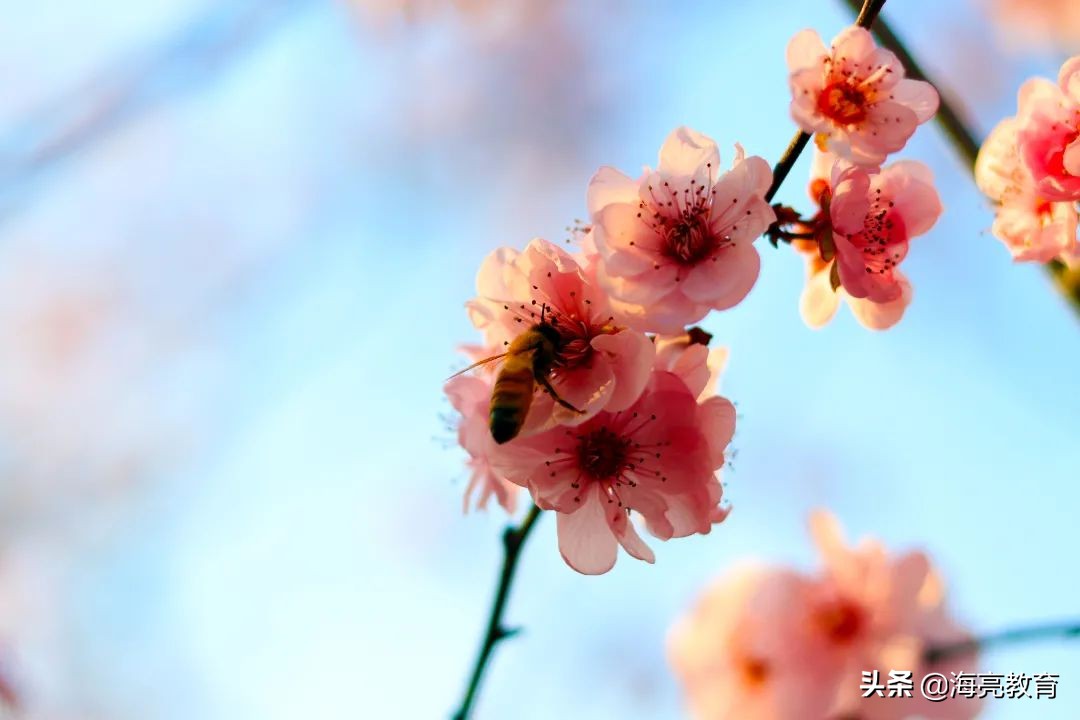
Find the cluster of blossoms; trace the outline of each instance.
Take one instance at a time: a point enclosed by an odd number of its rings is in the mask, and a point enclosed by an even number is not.
[[[942,704],[925,699],[917,689],[909,697],[865,696],[858,685],[862,672],[877,669],[886,677],[891,669],[911,671],[916,681],[931,672],[975,671],[976,658],[971,651],[959,651],[938,662],[927,653],[931,648],[958,647],[971,637],[946,614],[942,585],[924,554],[916,551],[893,557],[878,543],[865,540],[854,548],[846,546],[836,520],[824,512],[811,517],[812,533],[824,562],[822,570],[812,575],[791,570],[751,567],[736,573],[708,589],[691,612],[673,627],[669,644],[670,660],[684,688],[691,715],[700,720],[843,718],[890,720],[912,717],[963,720],[974,717],[981,707],[978,700],[955,697]]]
[[[1028,80],[1019,90],[1017,115],[1003,120],[993,129],[980,150],[975,169],[976,183],[997,207],[992,233],[1005,244],[1016,261],[1046,262],[1057,259],[1070,263],[1080,260],[1080,245],[1077,238],[1077,202],[1080,198],[1080,55],[1063,63],[1057,85],[1041,77]]]
[[[713,310],[727,310],[745,299],[757,280],[761,260],[753,242],[764,234],[793,244],[808,257],[810,276],[802,303],[803,316],[815,328],[828,320],[843,296],[865,326],[884,329],[899,320],[911,296],[910,285],[898,268],[911,239],[929,230],[942,210],[928,169],[913,161],[879,165],[935,113],[939,97],[928,83],[907,79],[895,55],[877,47],[866,29],[849,28],[827,50],[813,31],[799,32],[788,47],[793,117],[805,132],[817,134],[818,150],[810,194],[820,210],[809,220],[783,205],[770,206],[773,178],[769,163],[737,146],[731,169],[722,170],[716,142],[684,126],[671,133],[660,149],[658,165],[634,179],[611,167],[601,168],[590,181],[586,197],[590,221],[578,235],[580,251],[574,256],[539,238],[521,252],[503,247],[486,258],[477,277],[478,298],[468,303],[469,316],[484,340],[469,351],[486,370],[452,378],[445,389],[460,417],[458,439],[469,454],[472,477],[465,495],[466,510],[474,497],[482,508],[493,495],[509,513],[515,509],[518,488],[527,488],[538,508],[557,512],[560,550],[570,566],[584,573],[604,573],[614,565],[619,544],[634,557],[652,562],[653,556],[627,517],[636,510],[650,534],[662,539],[706,532],[725,517],[718,477],[736,423],[732,403],[711,393],[705,334],[694,326]]]
[[[769,237],[791,243],[807,258],[808,280],[801,302],[801,314],[808,325],[817,328],[830,321],[842,297],[848,302],[860,324],[877,330],[894,326],[911,300],[911,285],[898,267],[906,255],[910,239],[929,231],[942,211],[930,170],[920,162],[904,161],[882,166],[888,155],[901,149],[919,125],[930,119],[938,108],[938,95],[930,83],[904,78],[904,68],[892,52],[877,47],[868,31],[856,26],[839,33],[828,50],[813,30],[800,31],[791,41],[787,49],[792,117],[805,132],[814,134],[817,148],[809,190],[819,212],[805,219],[788,207],[777,207],[778,223]]]
[[[706,347],[711,336],[693,325],[713,309],[729,308],[746,296],[758,276],[759,259],[753,243],[776,218],[763,196],[772,180],[769,164],[738,149],[732,169],[721,173],[718,148],[712,140],[688,128],[679,128],[663,143],[658,168],[634,180],[610,168],[600,169],[588,187],[591,227],[580,235],[581,251],[575,256],[542,239],[533,240],[522,252],[502,247],[483,262],[477,277],[478,297],[467,304],[469,315],[484,341],[469,354],[502,358],[502,363],[450,379],[445,389],[459,415],[458,439],[470,456],[471,480],[465,494],[466,509],[474,496],[482,507],[492,495],[508,512],[514,511],[518,488],[527,488],[538,508],[556,511],[560,551],[568,564],[584,574],[604,573],[614,565],[619,545],[632,556],[652,563],[654,555],[638,534],[629,512],[640,514],[647,532],[662,540],[706,532],[727,516],[718,475],[735,428],[734,405],[713,390],[727,353]]]

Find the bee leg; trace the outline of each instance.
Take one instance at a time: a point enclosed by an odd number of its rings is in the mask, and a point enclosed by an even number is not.
[[[584,411],[575,407],[560,397],[551,384],[547,377],[540,376],[536,378],[538,382],[552,397],[557,403],[570,410],[579,414],[584,414]]]

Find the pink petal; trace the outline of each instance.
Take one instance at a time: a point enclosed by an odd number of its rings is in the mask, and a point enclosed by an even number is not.
[[[561,369],[552,375],[552,384],[559,396],[584,414],[576,413],[556,403],[552,408],[552,419],[559,424],[577,425],[590,418],[607,405],[615,389],[616,379],[612,364],[607,358],[592,357],[585,365],[567,369]]]
[[[640,396],[649,378],[654,361],[655,347],[645,334],[629,329],[616,333],[595,336],[590,343],[594,350],[605,355],[611,367],[615,382],[614,388],[605,406],[608,411],[617,412],[630,407]]]
[[[587,205],[589,213],[594,216],[602,210],[605,206],[616,203],[636,204],[638,193],[638,182],[634,180],[612,167],[604,166],[599,169],[590,180],[587,193]]]
[[[760,258],[757,250],[752,244],[740,243],[721,250],[713,259],[700,262],[695,266],[681,283],[680,289],[690,300],[721,310],[733,307],[746,297],[756,282],[760,269]]]
[[[707,364],[710,354],[709,348],[699,344],[687,345],[680,350],[677,356],[667,369],[682,379],[692,394],[696,396],[703,392],[710,378],[711,371]],[[662,342],[658,337],[657,342]]]
[[[924,123],[936,114],[939,104],[939,95],[932,85],[928,82],[909,79],[902,79],[892,89],[890,93],[892,100],[911,109],[915,113],[918,123]]]
[[[855,26],[849,26],[839,33],[833,40],[831,46],[831,53],[837,69],[850,69],[855,62],[865,66],[864,60],[870,57],[875,51],[877,47],[869,31],[863,28]]]
[[[883,191],[890,196],[897,212],[901,214],[908,237],[916,237],[925,233],[935,224],[942,212],[942,206],[937,192],[934,187],[932,173],[926,165],[917,161],[901,161],[891,165],[882,172]]]
[[[560,553],[569,566],[582,574],[595,575],[606,573],[614,566],[617,555],[618,542],[608,526],[605,516],[607,501],[600,498],[599,487],[595,485],[583,493],[580,507],[575,512],[557,512],[557,530]]]
[[[845,161],[839,161],[833,166],[832,181],[833,196],[829,209],[830,220],[834,229],[842,234],[854,234],[863,231],[866,217],[870,209],[870,203],[868,195],[870,186],[870,176],[864,169]]]
[[[835,314],[839,301],[838,293],[832,289],[828,268],[820,272],[813,273],[808,277],[806,285],[800,299],[800,314],[805,323],[811,328],[819,329],[829,322]]]
[[[1080,137],[1066,146],[1063,156],[1063,164],[1066,171],[1071,175],[1076,176],[1080,176]]]
[[[713,469],[721,468],[725,461],[725,452],[733,437],[736,426],[736,411],[732,403],[724,397],[715,396],[707,399],[698,406],[698,414],[702,432],[708,443],[709,447],[710,462]]]
[[[1076,102],[1080,102],[1080,54],[1067,60],[1061,67],[1059,71],[1058,83],[1062,90]]]
[[[608,273],[618,276],[627,276],[639,274],[653,269],[655,262],[648,250],[657,244],[656,233],[644,224],[640,216],[642,212],[636,203],[618,203],[606,205],[594,216],[596,227],[595,239],[600,256]]]
[[[685,327],[700,321],[707,315],[710,309],[708,305],[693,302],[676,288],[654,300],[643,304],[625,303],[617,300],[613,302],[613,306],[619,314],[620,321],[637,330],[652,333],[675,334],[684,331]],[[676,286],[672,275],[671,286]]]
[[[795,34],[789,42],[786,51],[786,60],[789,71],[793,72],[806,68],[814,68],[820,77],[823,59],[828,53],[820,37],[816,31],[811,29],[805,29]]]
[[[995,126],[981,146],[975,165],[975,175],[976,183],[980,190],[992,200],[1000,202],[1004,194],[1016,185],[1017,178],[1023,177],[1033,184],[1020,164],[1017,147],[1017,118],[1009,117],[1004,119]]]
[[[619,542],[629,555],[652,565],[655,561],[655,556],[653,552],[638,534],[625,509],[614,505],[609,505],[607,515],[609,527]]]
[[[818,107],[818,98],[824,87],[822,71],[819,67],[803,69],[793,73],[789,79],[789,85],[792,96],[792,101],[790,107],[790,113],[793,120],[802,130],[809,133],[826,132],[831,128],[831,121],[819,113]]]
[[[896,102],[887,101],[874,104],[868,112],[866,122],[860,132],[851,134],[852,149],[861,161],[860,164],[880,164],[888,154],[896,152],[902,149],[917,127],[918,121],[915,111]],[[854,157],[852,162],[859,161]]]
[[[718,174],[720,159],[717,145],[711,138],[688,127],[682,126],[673,131],[666,139],[660,150],[658,172],[666,178],[676,177],[693,178],[699,183],[706,183]]]
[[[877,330],[885,330],[896,324],[902,317],[912,298],[912,289],[910,284],[900,272],[893,271],[899,285],[900,295],[896,299],[882,303],[878,303],[865,299],[850,298],[850,305],[853,313],[859,323],[868,329]]]

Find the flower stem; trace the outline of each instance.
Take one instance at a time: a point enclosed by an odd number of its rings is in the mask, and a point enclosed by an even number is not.
[[[496,645],[501,641],[517,633],[519,629],[505,627],[502,622],[502,618],[513,580],[519,555],[527,537],[542,512],[537,506],[533,505],[520,525],[516,527],[507,527],[503,534],[504,560],[486,632],[468,684],[464,698],[459,708],[453,716],[453,720],[467,720],[477,695],[482,676]]]
[[[1039,625],[1011,629],[964,641],[930,648],[925,652],[925,658],[928,663],[936,663],[954,656],[967,654],[1000,645],[1016,644],[1035,640],[1055,638],[1066,639],[1080,638],[1080,620]]]
[[[958,111],[959,105],[954,95],[928,76],[909,50],[884,19],[880,19],[871,29],[879,43],[894,53],[904,66],[908,77],[928,82],[936,88],[941,100],[935,119],[970,172],[974,173],[974,166],[981,144],[974,132]],[[1080,314],[1080,271],[1072,270],[1064,263],[1054,260],[1044,266],[1054,283],[1056,288],[1070,303],[1074,311]],[[843,0],[853,11],[860,8],[860,0]],[[864,5],[859,17],[865,13]]]
[[[773,175],[773,181],[765,196],[766,202],[771,202],[792,168],[811,138],[809,133],[800,131],[795,134],[783,155],[774,168]],[[857,0],[848,0],[857,10],[861,7],[855,25],[869,29],[872,25],[887,0],[865,0],[861,3]]]

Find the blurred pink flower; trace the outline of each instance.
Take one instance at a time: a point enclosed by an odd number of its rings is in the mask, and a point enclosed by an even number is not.
[[[567,253],[545,240],[535,239],[521,252],[501,247],[486,258],[477,276],[478,297],[467,304],[473,324],[484,333],[484,345],[501,348],[542,319],[559,332],[560,338],[555,365],[549,379],[560,397],[584,413],[577,413],[553,402],[549,394],[537,394],[526,418],[523,434],[559,424],[577,424],[585,421],[603,409],[623,411],[636,401],[649,378],[655,348],[645,335],[617,324],[605,294],[588,280],[582,267]]]
[[[833,317],[841,297],[847,301],[859,322],[870,329],[886,329],[899,321],[911,299],[911,285],[897,266],[907,254],[909,240],[928,231],[936,221],[942,210],[929,168],[915,161],[898,162],[881,169],[868,169],[849,163],[830,154],[816,152],[812,171],[811,193],[822,210],[813,220],[802,224],[817,235],[813,240],[797,239],[791,244],[807,257],[808,280],[800,302],[800,314],[810,327],[821,327]]]
[[[1072,0],[984,0],[1000,32],[1014,45],[1028,45],[1042,52],[1052,45],[1053,49],[1068,52],[1080,49],[1080,4]]]
[[[493,384],[490,376],[462,375],[450,379],[443,388],[460,417],[457,427],[458,444],[471,456],[467,463],[471,471],[471,477],[464,494],[463,508],[466,513],[475,498],[475,508],[484,510],[492,494],[507,513],[512,514],[516,508],[518,487],[495,474],[491,467],[489,458],[496,446],[489,428],[489,410]]]
[[[1051,201],[1072,201],[1080,199],[1080,55],[1065,61],[1060,71],[1057,85],[1043,78],[1032,78],[1022,85],[1018,94],[1017,141],[1020,157],[1034,179],[1037,194]]]
[[[939,100],[937,92],[929,83],[904,78],[904,68],[892,52],[877,47],[870,33],[863,28],[849,27],[834,38],[831,48],[826,49],[817,33],[808,29],[797,33],[787,46],[787,60],[792,100],[790,109],[793,119],[805,132],[816,133],[827,149],[854,163],[871,166],[883,164],[888,154],[901,150],[918,125],[930,119],[937,111]]]
[[[944,669],[925,662],[926,650],[966,640],[969,636],[946,615],[941,585],[922,552],[892,556],[878,543],[866,540],[853,549],[845,545],[837,521],[826,513],[815,513],[811,519],[812,533],[823,559],[823,570],[810,576],[785,569],[762,569],[738,574],[709,588],[692,611],[673,628],[669,644],[670,661],[681,680],[694,718],[713,720],[772,720],[855,717],[861,720],[897,720],[911,717],[965,719],[975,716],[981,703],[952,697],[948,706],[923,699],[915,688],[914,697],[862,697],[861,672],[876,669],[887,682],[890,670],[911,670],[916,683],[925,673]],[[977,660],[972,654],[949,656],[947,671],[973,671]]]
[[[1037,194],[1034,179],[1019,158],[1017,143],[1018,124],[1015,118],[1006,118],[997,125],[984,142],[975,165],[975,178],[979,187],[997,206],[992,231],[995,236],[1004,243],[1017,261],[1047,262],[1055,258],[1077,252],[1080,248],[1077,241],[1077,213],[1074,203],[1066,201],[1053,202]]]
[[[628,516],[631,509],[641,513],[651,534],[663,540],[711,531],[711,525],[727,516],[719,505],[723,493],[716,472],[724,463],[724,451],[735,430],[735,408],[725,398],[713,397],[700,404],[682,379],[670,372],[653,372],[646,390],[632,407],[619,412],[603,411],[578,427],[558,427],[541,434],[517,439],[498,447],[492,458],[493,466],[510,480],[529,489],[539,508],[556,511],[560,552],[570,566],[583,574],[603,574],[614,566],[619,545],[636,558],[652,563],[655,555],[638,534]]]
[[[731,171],[719,173],[720,155],[713,139],[683,126],[670,133],[660,150],[658,170],[647,169],[637,181],[610,167],[602,167],[589,182],[588,201],[596,250],[596,277],[617,302],[616,307],[634,327],[646,331],[678,333],[686,326],[702,319],[712,309],[722,310],[734,306],[746,296],[758,277],[760,258],[752,243],[776,218],[764,197],[773,177],[767,161],[757,156],[747,158],[739,145]]]

